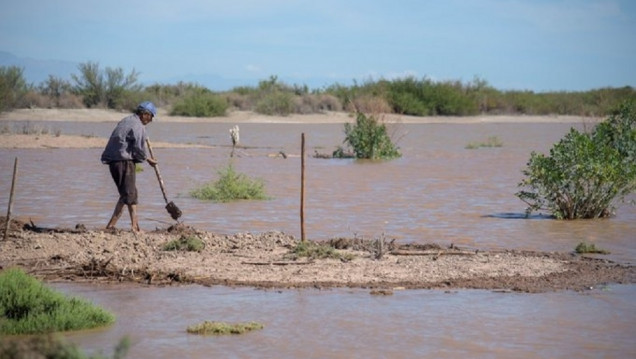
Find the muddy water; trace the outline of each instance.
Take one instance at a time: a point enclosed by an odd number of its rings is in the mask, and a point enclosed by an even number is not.
[[[585,294],[567,293],[524,295],[469,291],[449,294],[435,291],[397,292],[395,296],[378,298],[361,291],[298,291],[268,292],[219,288],[143,288],[131,289],[62,285],[65,290],[92,298],[115,311],[120,319],[114,328],[75,336],[82,345],[105,349],[124,334],[135,336],[134,357],[172,357],[186,347],[190,357],[208,357],[208,353],[234,353],[237,357],[260,356],[361,357],[463,356],[526,357],[634,357],[636,350],[633,340],[636,286],[616,286]],[[406,242],[431,242],[481,248],[514,248],[570,251],[582,240],[612,251],[611,259],[633,262],[636,258],[636,207],[622,206],[612,219],[568,222],[550,220],[540,216],[521,220],[525,205],[514,196],[530,151],[546,151],[573,126],[582,129],[586,124],[404,124],[392,126],[404,157],[388,162],[368,162],[306,158],[305,226],[308,239],[324,239],[339,236],[387,237]],[[238,171],[263,180],[270,200],[220,204],[195,200],[187,196],[190,190],[217,177],[217,171],[230,163],[229,128],[235,124],[181,124],[157,122],[148,127],[152,140],[213,145],[211,149],[155,149],[170,198],[182,209],[186,224],[222,233],[279,230],[299,236],[300,166],[300,135],[306,134],[307,153],[329,153],[343,140],[342,124],[318,125],[240,124],[242,148],[231,161]],[[37,225],[71,227],[80,222],[89,227],[104,226],[115,202],[115,190],[106,168],[98,162],[101,149],[0,149],[0,193],[8,193],[14,157],[20,157],[19,179],[13,213],[33,220]],[[255,320],[265,322],[267,328],[246,338],[201,338],[183,335],[185,325],[202,320]],[[141,226],[148,230],[170,221],[153,171],[148,167],[139,176]],[[61,123],[50,125],[64,134],[109,136],[113,123]],[[466,144],[483,141],[495,135],[504,143],[502,148],[465,149]],[[8,194],[0,199],[0,208],[7,208]],[[121,228],[130,225],[124,217]],[[289,158],[274,155],[283,151]]]
[[[232,289],[221,287],[210,288],[195,286],[176,288],[132,288],[88,286],[58,284],[54,286],[66,293],[85,298],[116,313],[118,318],[113,327],[86,332],[72,333],[66,336],[86,350],[108,353],[122,337],[128,336],[132,342],[130,358],[207,358],[220,357],[243,358],[496,358],[633,358],[636,352],[633,334],[636,328],[636,286],[610,286],[584,293],[507,294],[484,291],[397,291],[391,296],[373,296],[363,290],[299,290],[263,291],[244,288]],[[240,336],[202,337],[186,333],[186,328],[206,320],[237,322],[257,321],[264,325],[264,329]]]
[[[571,250],[582,240],[611,250],[617,259],[632,260],[636,258],[636,207],[621,206],[616,217],[606,220],[568,222],[548,220],[540,216],[521,220],[526,205],[514,196],[531,151],[546,151],[573,126],[583,128],[584,124],[403,124],[391,126],[403,153],[402,158],[387,162],[371,162],[306,158],[305,220],[306,236],[311,239],[323,239],[341,236],[387,237],[403,241],[421,241],[487,248],[499,247],[553,250]],[[300,236],[299,204],[300,200],[300,136],[305,132],[307,153],[329,153],[342,142],[342,124],[315,125],[241,124],[241,142],[245,147],[230,161],[229,128],[234,124],[182,124],[157,122],[148,127],[152,140],[215,145],[213,149],[155,149],[169,196],[182,210],[185,223],[220,233],[278,230]],[[8,193],[14,157],[20,157],[19,180],[13,214],[31,217],[38,225],[72,227],[79,223],[89,226],[102,226],[107,222],[115,203],[115,189],[106,167],[98,161],[102,149],[0,149],[0,171],[4,178],[0,183],[0,193]],[[189,197],[190,190],[218,177],[217,172],[231,162],[238,171],[263,180],[270,200],[221,204],[196,200]],[[154,172],[147,165],[139,177],[141,227],[149,230],[170,221]],[[113,123],[62,123],[51,124],[65,134],[109,136]],[[502,148],[465,149],[466,144],[485,141],[490,136],[496,136],[504,143]],[[9,196],[1,196],[0,208],[6,208]],[[124,216],[119,227],[129,227],[128,219]],[[287,159],[273,156],[282,151],[288,155]]]

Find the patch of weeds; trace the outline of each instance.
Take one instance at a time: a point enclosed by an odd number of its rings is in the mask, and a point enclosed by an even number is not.
[[[497,147],[501,147],[503,146],[503,142],[496,136],[491,136],[484,142],[472,142],[466,145],[465,148],[468,149],[489,148]]]
[[[610,252],[606,250],[598,248],[596,248],[595,244],[587,244],[583,242],[581,242],[576,246],[575,251],[576,253],[581,254],[589,253],[592,254],[610,254]]]
[[[0,273],[0,322],[0,333],[12,335],[19,334],[36,334],[53,332],[85,329],[108,325],[113,323],[115,318],[112,314],[83,300],[76,298],[69,298],[61,293],[52,290],[36,279],[28,275],[20,269],[14,268],[5,270]]]
[[[139,163],[136,163],[135,166],[135,172],[137,173],[142,172],[144,171],[144,167]]]
[[[310,259],[336,259],[348,262],[352,260],[355,256],[350,253],[342,253],[338,251],[333,247],[326,243],[318,243],[311,241],[301,241],[284,257],[295,260],[302,257],[306,257]]]
[[[191,191],[190,195],[195,198],[205,200],[210,200],[220,202],[229,202],[237,200],[263,200],[268,198],[265,194],[263,181],[259,179],[253,180],[248,177],[244,174],[236,172],[230,163],[224,170],[219,171],[219,179],[214,182],[210,182],[198,188]]]
[[[256,322],[238,323],[230,323],[210,321],[205,321],[202,323],[190,326],[187,329],[187,333],[203,335],[218,335],[239,334],[243,334],[250,331],[263,329],[264,325]]]
[[[174,240],[168,242],[163,245],[163,250],[168,251],[192,251],[201,252],[205,247],[204,242],[199,238],[195,236],[182,236],[178,239]]]

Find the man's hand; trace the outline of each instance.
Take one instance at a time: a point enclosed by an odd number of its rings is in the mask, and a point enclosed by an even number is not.
[[[147,160],[148,164],[153,167],[155,167],[158,163],[158,161],[153,158],[148,157]]]

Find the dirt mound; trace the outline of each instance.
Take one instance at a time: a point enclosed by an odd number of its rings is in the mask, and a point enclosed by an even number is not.
[[[218,234],[199,230],[181,223],[150,232],[136,234],[128,231],[89,229],[79,223],[75,228],[42,228],[32,223],[12,221],[8,240],[0,242],[0,266],[5,268],[17,266],[34,275],[50,281],[115,281],[145,284],[191,283],[283,288],[296,287],[360,287],[389,292],[396,288],[472,288],[511,291],[536,292],[568,289],[580,290],[608,283],[636,283],[636,268],[630,265],[622,265],[601,259],[589,258],[569,253],[544,253],[540,252],[467,250],[454,247],[444,248],[436,244],[399,244],[392,240],[363,240],[359,238],[338,238],[317,243],[344,255],[330,257],[312,258],[288,256],[301,242],[292,236],[281,232]],[[197,251],[166,251],[166,244],[179,240],[196,240],[202,244]],[[4,228],[5,219],[0,219]]]

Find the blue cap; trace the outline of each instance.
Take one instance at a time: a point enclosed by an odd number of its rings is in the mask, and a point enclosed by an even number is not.
[[[153,116],[153,120],[157,120],[156,116],[157,114],[156,108],[154,104],[152,102],[148,101],[143,101],[145,102],[140,103],[137,108],[137,111],[146,111],[150,112]]]

